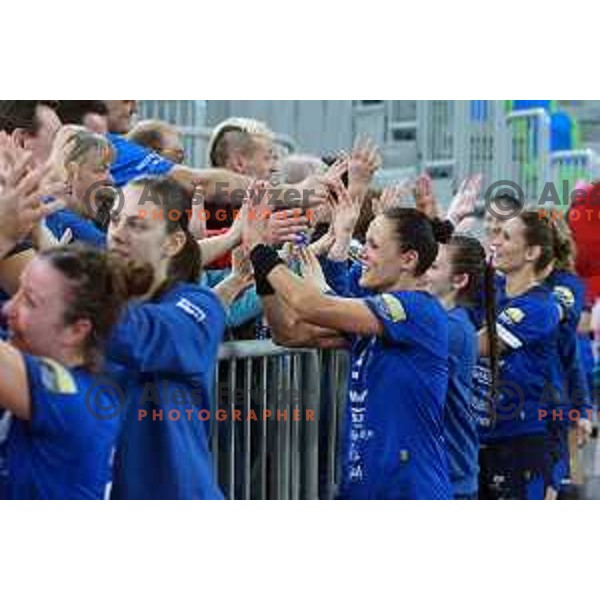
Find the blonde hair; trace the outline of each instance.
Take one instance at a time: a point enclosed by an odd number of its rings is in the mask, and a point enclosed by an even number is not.
[[[75,163],[80,165],[91,151],[97,151],[101,156],[106,157],[108,162],[113,162],[115,155],[115,151],[111,142],[104,136],[85,129],[73,133],[67,140],[64,147],[64,164],[65,168],[69,163]]]
[[[233,148],[237,149],[246,154],[252,152],[254,148],[253,136],[259,136],[274,139],[274,134],[265,123],[254,119],[238,117],[233,117],[223,121],[216,126],[213,131],[207,147],[207,160],[209,165],[213,167],[225,167],[228,156]]]

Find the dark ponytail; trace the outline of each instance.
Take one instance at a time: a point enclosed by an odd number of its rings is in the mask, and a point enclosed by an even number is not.
[[[119,318],[122,310],[129,299],[147,294],[153,285],[153,273],[151,267],[126,263],[114,256],[90,246],[77,244],[53,248],[39,254],[40,258],[49,262],[68,282],[68,286],[66,302],[67,306],[63,318],[65,325],[71,324],[81,319],[88,319],[91,323],[92,327],[83,349],[85,365],[90,371],[96,371],[101,368],[103,348],[112,328]]]
[[[479,241],[474,237],[462,235],[453,235],[449,242],[451,267],[453,275],[467,274],[468,278],[467,286],[460,290],[456,299],[457,304],[471,309],[479,304],[483,295],[485,314],[485,324],[488,334],[490,354],[491,386],[490,392],[487,398],[487,407],[490,418],[494,421],[495,409],[497,403],[499,372],[499,346],[496,328],[496,310],[495,271],[491,259],[487,259],[485,250]]]
[[[437,256],[439,243],[447,243],[452,234],[453,228],[450,222],[437,219],[430,219],[422,212],[414,208],[395,207],[385,211],[384,216],[393,223],[397,241],[402,252],[413,250],[417,252],[418,260],[414,275],[418,277],[424,274],[434,262]]]
[[[492,425],[495,423],[497,400],[498,402],[498,390],[500,358],[499,346],[496,322],[497,316],[495,281],[495,270],[493,264],[493,257],[484,259],[484,292],[485,322],[488,338],[491,379],[490,391],[487,398],[488,410]]]
[[[203,270],[199,245],[189,230],[189,222],[192,211],[192,197],[181,185],[165,177],[153,178],[144,177],[133,181],[130,185],[140,186],[144,188],[142,199],[153,202],[162,213],[167,233],[171,234],[181,231],[185,234],[185,242],[179,253],[171,258],[168,268],[167,279],[156,291],[153,297],[158,297],[179,282],[197,283]]]
[[[450,240],[452,236],[454,231],[454,227],[450,221],[446,220],[443,220],[436,218],[431,219],[431,223],[436,241],[441,244],[447,244]]]

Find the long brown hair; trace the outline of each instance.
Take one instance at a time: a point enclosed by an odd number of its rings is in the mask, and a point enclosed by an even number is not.
[[[457,305],[469,308],[478,306],[483,292],[485,315],[485,325],[488,333],[489,347],[489,356],[491,376],[491,386],[489,395],[487,399],[489,417],[494,418],[498,392],[499,370],[499,345],[496,327],[496,305],[495,272],[491,259],[486,258],[485,250],[479,241],[473,237],[462,235],[453,235],[449,242],[451,267],[453,275],[462,274],[468,275],[468,285],[457,295]]]
[[[84,347],[85,367],[93,371],[100,370],[104,345],[126,302],[131,298],[147,293],[153,283],[153,275],[150,267],[135,266],[94,247],[87,245],[76,243],[66,246],[56,247],[40,253],[39,258],[46,261],[65,278],[68,284],[67,297],[67,307],[63,317],[66,326],[82,319],[90,320],[92,327]]]
[[[171,258],[168,269],[167,279],[154,294],[155,297],[160,296],[179,282],[197,283],[200,277],[202,269],[200,249],[197,242],[189,230],[189,218],[192,209],[191,196],[183,187],[167,178],[162,177],[156,178],[145,177],[137,179],[129,184],[142,187],[149,200],[158,200],[164,215],[169,215],[169,218],[163,218],[167,233],[174,233],[181,230],[185,235],[185,244],[177,255]],[[171,220],[170,215],[175,212],[179,217]]]

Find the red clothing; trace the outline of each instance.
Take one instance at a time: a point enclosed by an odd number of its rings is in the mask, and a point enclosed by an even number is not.
[[[585,195],[577,198],[569,212],[569,224],[572,231],[576,247],[576,269],[578,274],[586,280],[588,301],[592,301],[600,296],[600,183],[595,186],[591,184],[578,184],[576,188],[584,191]]]
[[[231,268],[231,252],[228,252],[225,254],[205,267],[205,268],[210,269],[224,269]],[[229,228],[221,228],[223,229],[211,230],[207,230],[207,237],[213,237],[227,232]]]

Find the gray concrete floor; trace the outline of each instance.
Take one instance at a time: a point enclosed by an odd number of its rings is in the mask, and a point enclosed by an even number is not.
[[[581,452],[583,462],[584,478],[584,485],[582,489],[582,499],[600,499],[600,439],[592,439]]]

